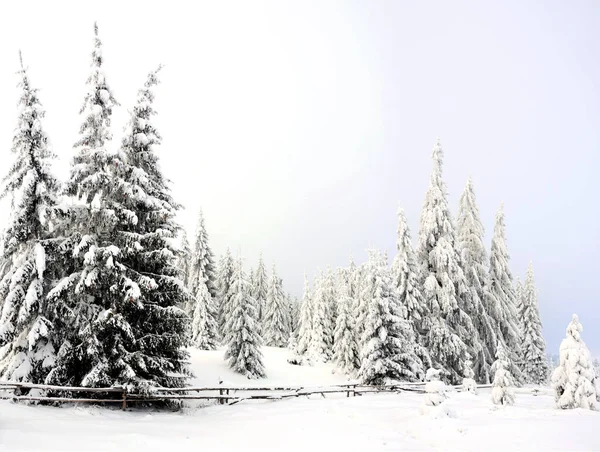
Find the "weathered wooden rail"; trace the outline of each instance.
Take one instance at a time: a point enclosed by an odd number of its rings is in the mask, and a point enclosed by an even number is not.
[[[416,392],[423,393],[425,383],[403,383],[375,386],[353,383],[324,386],[231,386],[222,385],[213,386],[174,388],[153,388],[146,394],[128,392],[126,388],[120,386],[100,388],[74,387],[46,385],[16,382],[6,382],[0,381],[0,399],[7,399],[15,401],[32,401],[54,403],[120,404],[122,409],[126,409],[129,403],[145,403],[175,400],[214,400],[221,404],[233,405],[246,400],[281,400],[302,396],[334,394],[344,394],[348,397],[360,396],[371,393],[386,393]],[[26,394],[22,395],[23,390],[34,390],[61,394],[61,396],[33,395]],[[451,391],[461,391],[462,385],[447,387]],[[478,385],[477,388],[490,388],[492,385]],[[540,391],[533,389],[535,396]],[[99,395],[98,399],[92,396]]]

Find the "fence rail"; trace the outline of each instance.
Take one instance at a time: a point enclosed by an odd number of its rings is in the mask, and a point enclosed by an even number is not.
[[[389,384],[380,386],[367,385],[356,383],[349,383],[325,386],[232,386],[228,385],[174,388],[157,387],[150,390],[148,394],[128,392],[126,388],[121,386],[97,388],[45,385],[28,383],[0,381],[0,395],[0,399],[7,399],[15,401],[32,401],[52,403],[80,403],[121,404],[122,409],[126,409],[129,403],[144,403],[175,400],[214,400],[221,404],[233,405],[246,400],[281,400],[289,398],[314,395],[320,394],[323,398],[327,394],[344,394],[349,398],[371,393],[389,393],[414,392],[423,393],[425,382]],[[58,393],[71,393],[70,396],[22,395],[23,390],[52,391]],[[447,387],[449,391],[458,391],[462,390],[462,385]],[[118,395],[118,397],[91,397],[92,394],[103,395]],[[489,384],[477,385],[477,388],[491,388]],[[532,389],[535,396],[541,392],[537,389]],[[82,397],[75,397],[74,394],[82,394]],[[14,393],[1,395],[10,391]]]

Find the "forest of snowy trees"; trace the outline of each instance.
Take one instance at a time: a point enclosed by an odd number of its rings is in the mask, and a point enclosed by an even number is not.
[[[318,270],[312,286],[306,274],[301,302],[287,294],[274,264],[268,271],[261,255],[255,269],[245,270],[243,260],[227,251],[217,260],[212,251],[204,215],[200,212],[191,242],[174,217],[182,207],[172,197],[168,181],[161,172],[157,154],[162,139],[153,122],[154,87],[159,83],[160,67],[150,72],[140,89],[120,144],[112,141],[112,112],[118,105],[103,69],[102,46],[96,24],[91,66],[68,179],[62,184],[51,173],[53,154],[43,127],[44,109],[22,61],[19,73],[20,98],[12,150],[14,161],[3,180],[2,196],[10,201],[11,215],[3,233],[0,267],[0,379],[85,387],[121,385],[143,393],[153,387],[183,387],[189,376],[187,347],[211,351],[223,346],[229,367],[251,379],[267,376],[261,346],[288,347],[297,355],[289,361],[306,366],[316,362],[333,362],[341,372],[364,383],[380,385],[390,381],[424,381],[429,373],[445,384],[493,383],[495,400],[505,405],[513,402],[512,385],[547,383],[550,375],[532,265],[527,271],[523,285],[511,272],[502,204],[496,214],[491,245],[487,247],[472,179],[468,179],[454,218],[443,176],[443,152],[439,139],[432,150],[433,169],[423,205],[415,247],[403,209],[398,210],[396,253],[390,262],[386,253],[371,248],[367,261],[356,265],[352,258],[346,268]],[[563,353],[578,353],[580,324],[574,317],[553,379],[561,404],[571,407],[573,388]],[[591,379],[580,405],[592,404],[593,369],[590,361],[583,371]]]

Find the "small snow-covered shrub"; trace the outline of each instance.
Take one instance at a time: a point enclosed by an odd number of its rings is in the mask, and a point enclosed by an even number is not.
[[[424,401],[426,406],[436,406],[441,404],[446,398],[446,385],[440,379],[441,370],[430,368],[427,372],[426,376],[425,395]]]
[[[509,361],[505,349],[501,342],[498,342],[498,345],[496,355],[497,360],[492,364],[492,371],[494,374],[494,378],[492,386],[492,400],[495,405],[513,405],[515,400],[514,387],[515,382],[509,370]]]
[[[467,392],[475,394],[477,393],[477,386],[475,380],[473,379],[475,374],[472,368],[472,363],[470,359],[465,362],[464,377],[462,383],[462,388],[463,392]]]
[[[557,407],[563,409],[581,408],[596,409],[597,387],[596,376],[591,363],[589,351],[581,338],[582,326],[579,322],[578,317],[575,313],[566,331],[566,337],[562,342],[560,348],[560,363],[552,375],[552,387],[554,388]]]

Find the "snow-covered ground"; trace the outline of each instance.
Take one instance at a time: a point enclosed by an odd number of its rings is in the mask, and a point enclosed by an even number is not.
[[[279,401],[245,401],[233,406],[212,406],[178,412],[121,411],[102,408],[80,407],[64,407],[60,408],[25,406],[6,401],[0,402],[0,451],[31,451],[175,451],[272,451],[276,450],[299,451],[339,450],[374,451],[384,450],[537,451],[546,450],[587,451],[600,450],[600,413],[578,409],[565,411],[555,409],[553,397],[549,395],[534,396],[517,392],[516,406],[496,408],[491,402],[488,391],[475,395],[454,392],[446,402],[450,412],[450,417],[437,417],[421,413],[424,395],[412,393],[392,394],[369,394],[359,397],[328,396],[325,400],[320,396]],[[310,368],[293,366],[286,362],[287,351],[278,349],[265,349],[268,379],[258,382],[263,385],[325,385],[346,381],[342,375],[332,373],[332,367],[327,365]],[[213,386],[220,378],[233,385],[249,383],[244,378],[231,373],[222,360],[222,352],[195,352],[191,358],[196,376],[192,384]]]

